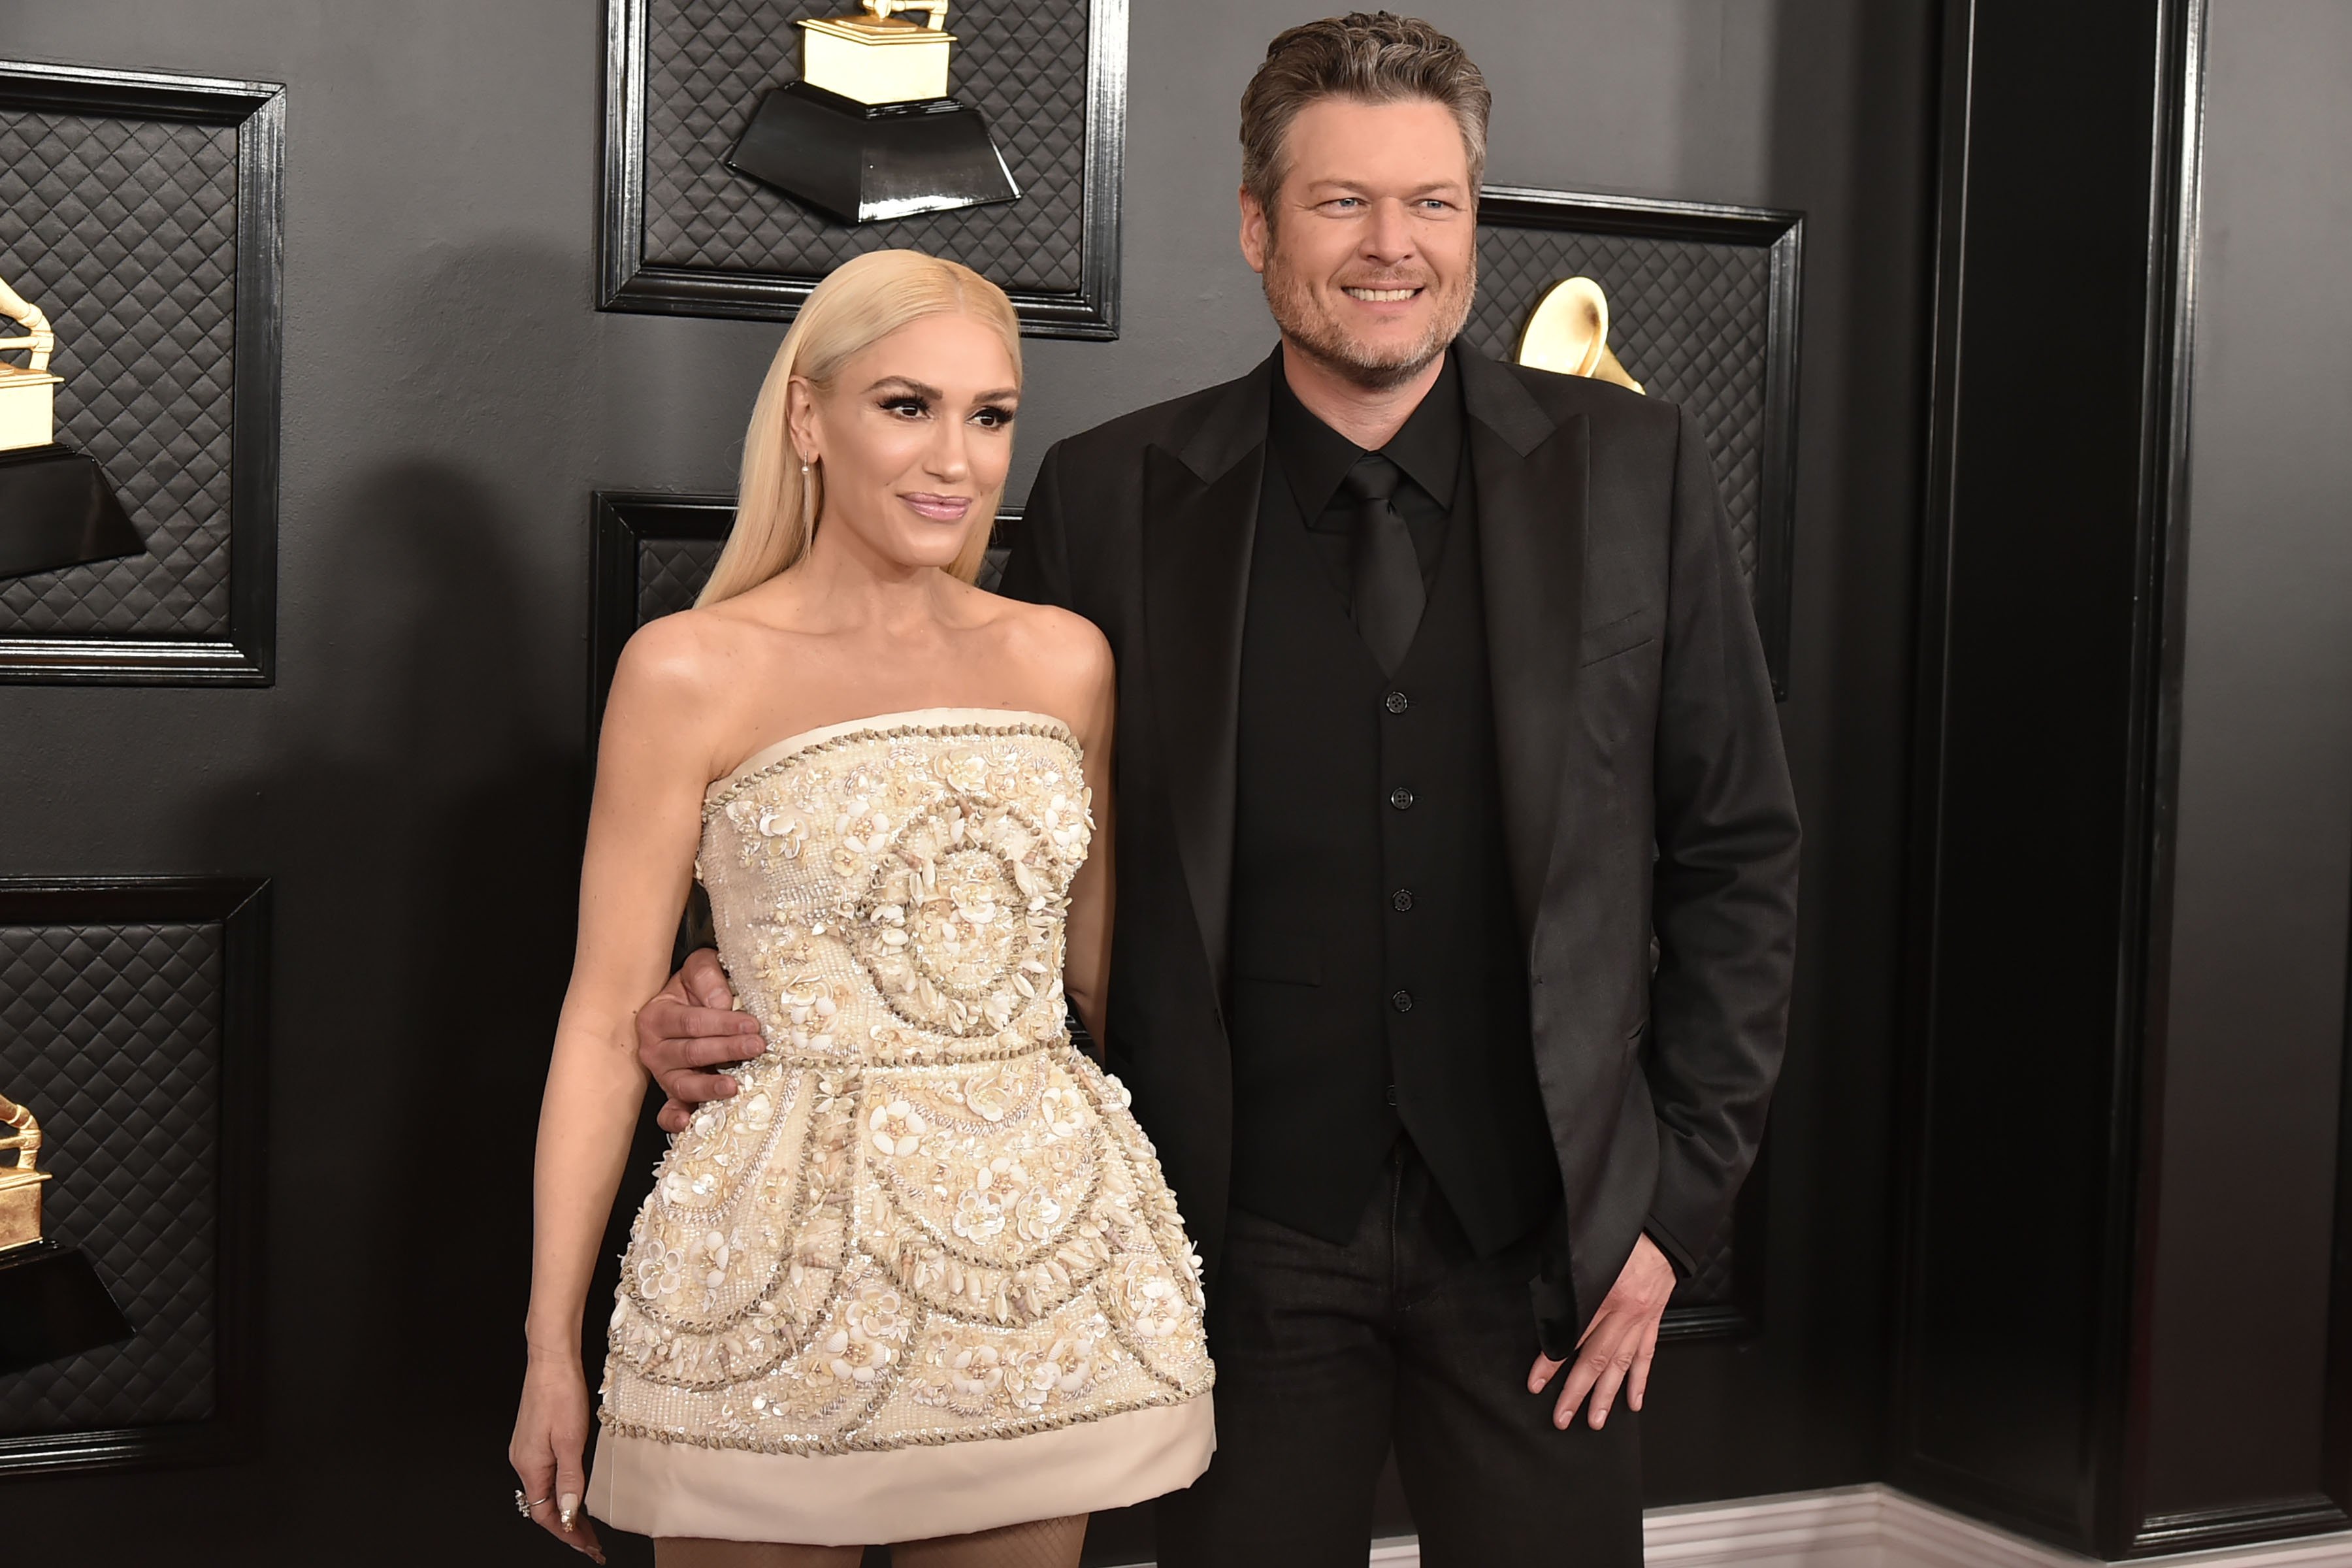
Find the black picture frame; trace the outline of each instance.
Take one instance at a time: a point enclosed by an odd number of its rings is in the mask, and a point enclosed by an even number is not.
[[[265,878],[103,877],[77,879],[0,879],[0,925],[88,926],[166,921],[216,923],[222,928],[222,992],[217,1043],[219,1156],[214,1170],[217,1225],[213,1266],[215,1313],[214,1415],[201,1421],[0,1437],[0,1477],[171,1464],[234,1462],[257,1458],[261,1451],[263,1258],[266,1187],[266,1110],[271,885]]]
[[[621,650],[641,623],[640,561],[646,547],[663,541],[722,541],[734,518],[734,497],[712,494],[600,490],[592,494],[588,700],[585,733],[593,752]]]
[[[1480,191],[1480,228],[1530,228],[1749,247],[1766,252],[1768,272],[1762,392],[1762,429],[1754,605],[1775,695],[1786,699],[1793,556],[1798,395],[1804,215],[1795,210],[1496,185]]]
[[[600,310],[789,321],[822,277],[817,273],[756,272],[648,264],[645,253],[646,132],[648,0],[607,0],[605,112],[600,222]],[[1026,336],[1108,342],[1118,337],[1121,209],[1129,69],[1127,57],[1129,0],[1089,0],[1081,232],[1081,280],[1073,293],[1007,289]]]
[[[230,471],[229,610],[226,637],[194,640],[161,637],[0,635],[0,683],[267,686],[274,681],[281,382],[285,89],[275,83],[0,60],[0,108],[232,127],[236,134],[236,214]]]

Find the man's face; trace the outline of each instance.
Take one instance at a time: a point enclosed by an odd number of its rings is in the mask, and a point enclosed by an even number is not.
[[[1475,198],[1465,142],[1454,117],[1444,105],[1423,98],[1379,104],[1329,97],[1301,110],[1286,134],[1287,169],[1271,215],[1244,191],[1241,243],[1246,259],[1262,275],[1270,309],[1285,336],[1307,354],[1361,386],[1380,389],[1409,381],[1450,344],[1466,319],[1476,282]]]

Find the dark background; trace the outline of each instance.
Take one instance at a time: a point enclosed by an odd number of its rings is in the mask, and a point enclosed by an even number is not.
[[[18,1552],[63,1563],[561,1562],[512,1519],[503,1453],[520,1364],[530,1146],[548,1038],[568,963],[583,776],[590,490],[730,489],[743,422],[778,328],[593,310],[604,20],[586,0],[407,0],[397,7],[278,0],[0,3],[0,47],[23,58],[270,79],[288,85],[285,400],[277,686],[261,691],[0,688],[0,868],[14,875],[232,873],[272,878],[276,893],[263,1458],[232,1468],[8,1481],[0,1495]],[[1931,5],[1853,0],[1454,0],[1423,8],[1480,58],[1496,88],[1492,182],[1796,207],[1808,214],[1788,737],[1807,828],[1801,957],[1789,1067],[1774,1112],[1764,1331],[1748,1342],[1676,1345],[1663,1359],[1643,1426],[1648,1502],[1660,1504],[1860,1482],[1883,1475],[1898,1173],[1915,1158],[1895,1088],[1910,1034],[1902,985],[1918,545],[1929,404],[1939,18]],[[1107,345],[1031,341],[1016,496],[1049,442],[1097,418],[1244,371],[1273,341],[1255,283],[1234,250],[1234,104],[1267,37],[1322,5],[1139,0],[1133,18],[1121,340]],[[2308,949],[2336,952],[2334,979],[2298,958],[2305,1021],[2266,1083],[2306,1110],[2290,1170],[2210,1208],[2208,1230],[2257,1215],[2292,1224],[2306,1275],[2332,1210],[2312,1184],[2333,1159],[2346,881],[2298,833],[2279,852],[2310,876]],[[2247,877],[2228,825],[2273,804],[2183,758],[2182,868]],[[2221,1026],[2269,1005],[2264,947],[2200,973],[2210,1071],[2226,1087],[2245,1033]],[[2225,1475],[2209,1437],[2158,1449],[2157,1472],[2183,1504],[2281,1489],[2275,1466]],[[2266,1368],[2264,1421],[2317,1423],[2309,1354],[2326,1313],[2305,1279],[2291,1311],[2304,1352]],[[2200,1266],[2158,1287],[2159,1329],[2200,1344],[2231,1320],[2230,1274]],[[2168,1127],[2167,1182],[2199,1183],[2196,1160],[2235,1170],[2271,1100],[2216,1148]],[[2211,1358],[2186,1358],[2160,1397],[2208,1412],[2234,1382]],[[2191,602],[2231,627],[2272,618],[2263,584]],[[2341,845],[2352,805],[2323,775],[2298,798]],[[2262,515],[2261,449],[2244,445],[2246,467],[2214,509]],[[2251,712],[2231,685],[2190,683],[2191,710]],[[2294,544],[2222,543],[2222,559],[2296,562]],[[2232,428],[2294,447],[2257,401]],[[2198,907],[2226,929],[2261,887]],[[1998,1289],[2011,1260],[1994,1251],[1960,1259]],[[2244,153],[2256,190],[2299,180]],[[2342,394],[2339,363],[2312,368],[2314,393]],[[2222,301],[2275,293],[2258,272]],[[2191,1118],[2230,1103],[2197,1083]],[[2305,638],[2292,660],[2342,647]]]
[[[1885,1477],[1901,1489],[2109,1559],[2229,1545],[2352,1526],[2352,1145],[2347,1145],[2346,946],[2352,858],[2352,539],[2344,527],[2349,311],[2333,258],[2352,237],[2352,120],[2339,89],[2352,24],[2340,4],[1958,0],[1946,5],[1930,434],[1920,535],[1914,771],[1898,1115],[1898,1279]]]
[[[2178,855],[2170,937],[2170,1014],[2157,1182],[2191,1201],[2161,1204],[2151,1302],[2149,1512],[2177,1517],[2279,1496],[2352,1501],[2352,1455],[2327,1456],[2326,1425],[2352,1423],[2352,1338],[2341,1325],[2352,1294],[2336,1286],[2336,1386],[2312,1374],[2330,1359],[2330,1237],[2352,1262],[2352,1206],[2336,1190],[2347,1047],[2347,921],[2352,907],[2352,377],[2344,365],[2352,312],[2327,260],[2352,243],[2352,100],[2339,90],[2352,52],[2352,10],[2322,0],[2218,1],[2209,21],[2200,229],[2189,379],[2192,427],[2181,651]],[[2263,1327],[2235,1365],[2202,1350],[2229,1337],[2247,1293],[2262,1300]],[[2231,1440],[2212,1441],[2211,1411]]]

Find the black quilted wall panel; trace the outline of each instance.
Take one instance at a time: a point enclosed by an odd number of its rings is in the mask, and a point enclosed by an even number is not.
[[[646,262],[695,268],[822,275],[850,257],[884,247],[912,247],[962,261],[1008,288],[1067,293],[1080,285],[1088,0],[961,0],[950,11],[952,92],[984,114],[1023,196],[1013,204],[855,227],[836,224],[724,167],[722,159],[767,89],[799,79],[801,18],[842,14],[842,0],[650,0],[648,12],[645,226]]]
[[[802,18],[841,14],[844,0],[613,0],[609,7],[602,304],[606,308],[789,321],[812,287],[841,261],[878,247],[912,247],[964,262],[1004,286],[1031,335],[1115,338],[1126,79],[1126,0],[957,0],[947,23],[954,37],[950,92],[983,115],[1022,194],[1015,202],[861,226],[842,225],[725,166],[725,156],[767,91],[799,79]]]
[[[639,586],[635,622],[626,631],[666,615],[688,608],[714,569],[723,541],[714,539],[645,536],[638,539],[637,576]]]
[[[1751,593],[1757,584],[1765,435],[1769,251],[1753,246],[1487,225],[1480,232],[1481,288],[1464,340],[1494,357],[1510,359],[1528,315],[1551,284],[1571,276],[1590,276],[1601,284],[1609,302],[1611,350],[1647,393],[1689,408],[1705,430]]]
[[[145,555],[0,583],[0,636],[63,634],[218,640],[228,634],[232,407],[238,205],[238,132],[236,126],[0,108],[0,275],[49,315],[59,339],[50,367],[65,379],[57,391],[58,436],[100,462],[149,548]]]
[[[55,1174],[44,1195],[47,1236],[84,1250],[133,1326],[132,1340],[0,1380],[0,1438],[120,1429],[205,1420],[215,1414],[219,1316],[215,1266],[218,1248],[225,931],[220,921],[176,921],[150,923],[0,924],[0,1089],[36,1110],[47,1139],[40,1163]]]

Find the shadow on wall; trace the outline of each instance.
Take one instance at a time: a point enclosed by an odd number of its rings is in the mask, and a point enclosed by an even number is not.
[[[415,461],[366,472],[321,512],[335,521],[320,567],[326,645],[310,654],[334,673],[286,713],[266,777],[221,789],[198,806],[192,841],[264,843],[278,882],[267,1352],[271,1507],[242,1521],[236,1541],[299,1552],[345,1533],[371,1491],[480,1552],[517,1543],[504,1452],[519,1389],[530,1248],[531,1149],[549,1042],[569,964],[584,789],[577,747],[563,732],[577,704],[552,707],[526,673],[541,663],[524,644],[535,592],[508,545],[516,521],[479,479],[446,464]],[[410,1560],[389,1539],[378,1549],[353,1542],[351,1562]],[[597,1290],[610,1300],[614,1238]],[[460,1545],[448,1561],[489,1561]]]

